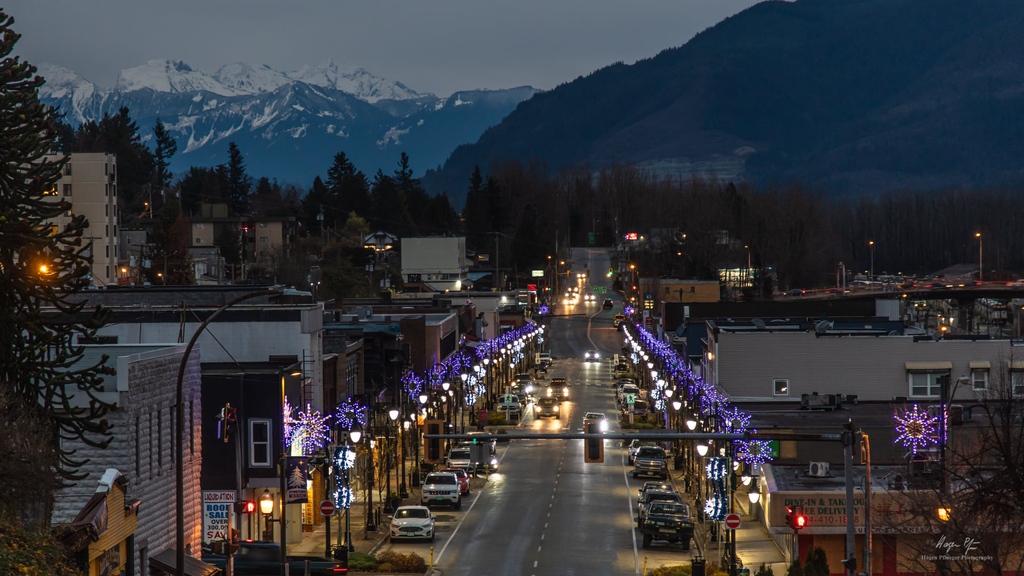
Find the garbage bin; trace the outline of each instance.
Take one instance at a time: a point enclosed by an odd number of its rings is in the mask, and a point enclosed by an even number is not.
[[[410,482],[412,487],[420,487],[420,474],[418,470],[413,470],[411,473]]]
[[[691,576],[705,576],[706,560],[703,558],[695,558],[691,560]]]

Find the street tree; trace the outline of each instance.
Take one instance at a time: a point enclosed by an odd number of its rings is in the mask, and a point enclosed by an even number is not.
[[[158,116],[153,129],[155,144],[153,155],[154,161],[154,176],[153,187],[162,200],[166,188],[170,185],[173,174],[169,169],[170,159],[177,153],[177,144]]]
[[[106,321],[108,312],[98,307],[90,309],[80,293],[88,287],[92,261],[82,240],[88,223],[84,217],[74,214],[73,206],[55,191],[67,159],[47,157],[55,138],[56,112],[39,102],[38,90],[43,82],[33,66],[10,55],[19,37],[10,27],[14,20],[0,10],[0,206],[0,292],[3,303],[0,314],[0,383],[21,406],[22,411],[34,414],[47,423],[47,434],[35,439],[57,454],[60,466],[51,472],[63,480],[82,478],[78,471],[84,461],[74,457],[76,445],[107,446],[111,437],[105,417],[111,406],[101,396],[103,377],[114,373],[105,356],[94,364],[84,361],[84,350],[78,338],[91,338]],[[61,214],[73,214],[66,225],[58,229],[51,224]]]

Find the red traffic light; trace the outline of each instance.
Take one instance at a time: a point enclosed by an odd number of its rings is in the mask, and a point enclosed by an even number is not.
[[[242,504],[242,510],[241,510],[243,514],[250,514],[255,513],[256,509],[257,509],[255,501],[243,501]]]
[[[805,527],[807,520],[805,515],[801,513],[796,515],[795,522],[797,529],[801,529]]]

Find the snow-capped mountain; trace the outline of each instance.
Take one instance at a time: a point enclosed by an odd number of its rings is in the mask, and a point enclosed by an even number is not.
[[[143,65],[122,71],[114,88],[101,88],[69,70],[49,64],[39,64],[39,74],[47,80],[40,90],[41,100],[57,108],[73,126],[117,113],[120,107],[127,107],[145,142],[150,140],[158,116],[178,143],[178,153],[172,160],[171,170],[180,176],[191,166],[210,166],[226,162],[228,142],[235,142],[246,157],[248,173],[306,186],[318,175],[324,176],[336,152],[344,151],[357,168],[370,175],[381,169],[387,174],[395,169],[401,152],[407,152],[416,174],[440,165],[456,146],[471,142],[537,91],[529,87],[491,91],[485,90],[463,91],[443,99],[428,93],[418,93],[401,83],[376,76],[361,68],[340,66],[330,61],[284,74],[265,65],[227,64],[211,75],[180,61],[154,60]]]

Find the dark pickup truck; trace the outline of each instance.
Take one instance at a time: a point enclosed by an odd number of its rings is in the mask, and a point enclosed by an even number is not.
[[[234,574],[238,576],[279,576],[282,572],[279,544],[268,542],[240,542],[234,556]],[[289,573],[293,576],[332,576],[348,573],[347,558],[331,559],[320,557],[288,556]],[[226,566],[226,556],[221,554],[203,553],[202,561],[222,569]],[[341,554],[346,555],[346,550],[340,549]]]

